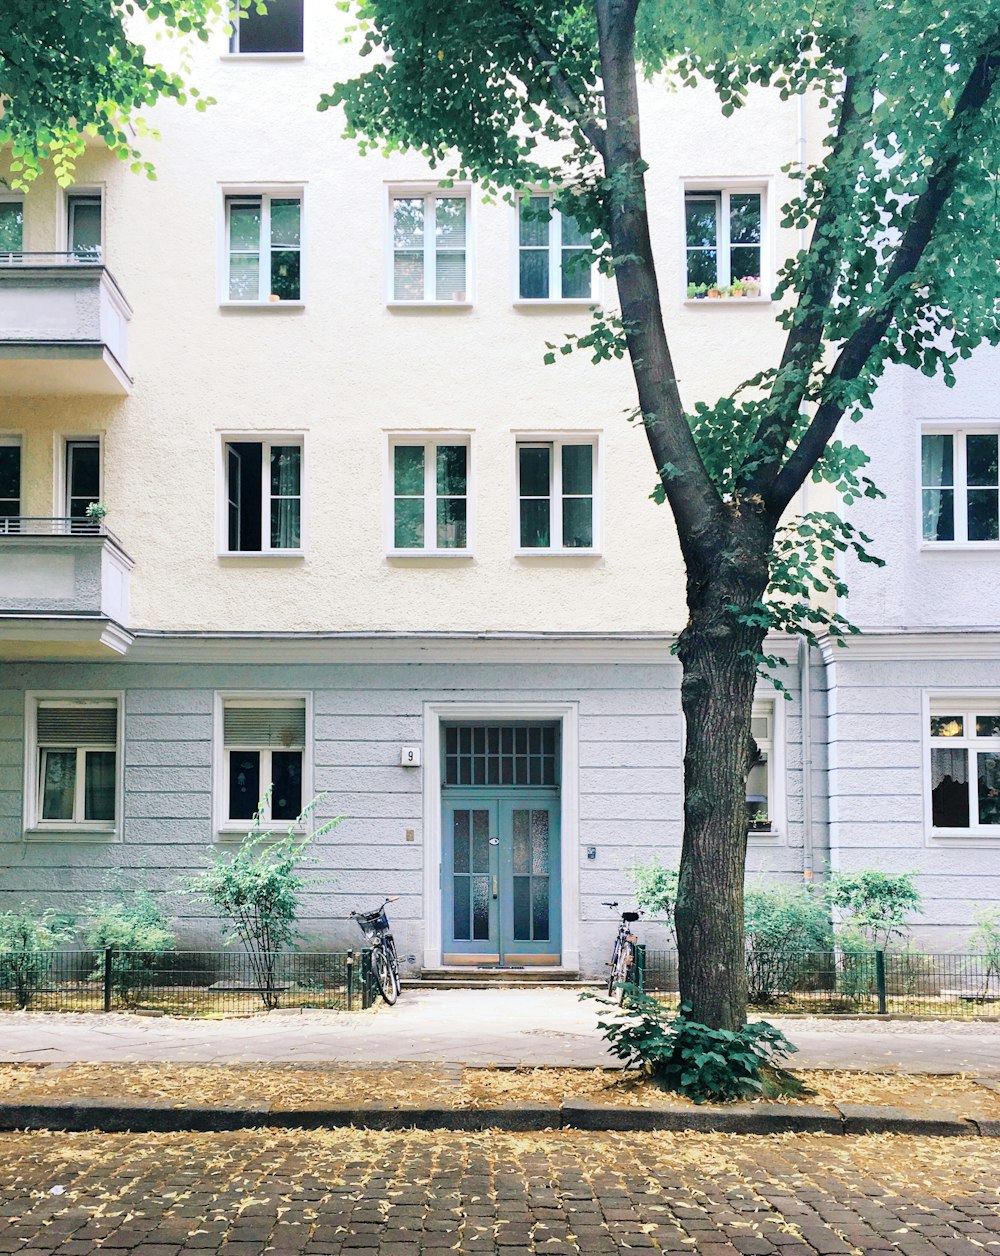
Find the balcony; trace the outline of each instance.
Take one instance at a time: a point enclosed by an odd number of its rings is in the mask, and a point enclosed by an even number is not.
[[[133,382],[128,373],[128,326],[132,310],[110,272],[96,255],[73,253],[20,253],[0,254],[0,395],[128,395]]]
[[[129,630],[129,574],[134,563],[115,536],[102,523],[76,518],[0,517],[0,639],[9,658],[6,642],[23,642],[35,648],[27,653],[50,653],[52,644],[71,643],[76,647],[96,647],[98,656],[107,648],[124,654],[133,640]]]

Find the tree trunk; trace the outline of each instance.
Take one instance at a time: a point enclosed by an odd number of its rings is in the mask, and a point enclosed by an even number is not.
[[[738,1030],[746,1021],[747,987],[744,954],[743,890],[747,839],[746,778],[757,752],[751,733],[751,719],[758,659],[764,636],[762,627],[742,623],[730,607],[749,613],[767,585],[767,546],[753,553],[719,555],[699,572],[689,566],[688,595],[690,618],[679,639],[678,652],[683,668],[681,697],[686,726],[684,769],[685,820],[675,921],[678,944],[681,1001],[693,1021],[715,1028]]]

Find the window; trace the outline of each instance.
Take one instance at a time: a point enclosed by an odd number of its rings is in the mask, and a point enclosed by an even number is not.
[[[460,438],[414,439],[401,437],[390,440],[390,455],[392,486],[392,515],[388,545],[390,552],[406,553],[467,552],[469,548],[469,441]]]
[[[235,4],[232,9],[233,30],[230,39],[230,53],[235,54],[294,54],[303,52],[303,0],[266,0],[266,12],[257,11],[257,0],[250,0],[243,11]]]
[[[101,260],[102,244],[102,199],[99,192],[69,194],[67,198],[68,250],[79,261],[97,261]]]
[[[18,531],[21,512],[21,451],[20,440],[15,437],[0,436],[0,535],[4,532]]]
[[[553,207],[552,196],[532,194],[520,197],[518,212],[518,300],[592,300],[594,259],[590,234],[582,231],[573,218],[562,214]]]
[[[54,698],[34,700],[34,730],[36,747],[37,795],[35,801],[36,827],[63,828],[68,826],[106,830],[114,826],[117,817],[118,771],[118,703],[116,699],[81,699]]]
[[[69,527],[72,532],[82,532],[99,531],[100,524],[88,518],[87,509],[90,504],[101,500],[101,449],[99,440],[88,439],[84,440],[67,440],[66,445],[66,460],[65,483],[66,491],[65,512],[70,522]]]
[[[304,698],[224,699],[223,704],[223,823],[250,821],[262,805],[263,821],[293,821],[302,813],[304,757],[306,742],[306,704]]]
[[[747,777],[746,790],[746,801],[748,824],[750,832],[773,832],[775,825],[772,807],[773,789],[772,777],[774,754],[774,739],[773,734],[774,712],[773,703],[755,703],[751,721],[751,733],[757,745],[758,756]]]
[[[293,438],[275,437],[269,440],[226,440],[223,447],[226,497],[225,550],[231,553],[258,553],[300,551],[302,547],[302,442]]]
[[[924,541],[971,543],[1000,541],[1000,461],[998,457],[998,430],[975,431],[954,430],[947,432],[923,432],[921,441],[922,533]]]
[[[5,199],[0,201],[0,262],[6,261],[19,260],[23,245],[23,202],[19,200]]]
[[[760,280],[762,273],[762,192],[734,189],[707,191],[686,191],[685,196],[686,265],[687,283],[711,288],[729,286],[737,280]]]
[[[517,478],[519,503],[518,526],[518,548],[525,551],[591,551],[596,546],[595,491],[596,441],[586,440],[520,441],[517,445]]]
[[[463,194],[415,193],[405,195],[393,194],[391,199],[392,263],[390,301],[422,303],[468,302],[468,196]]]
[[[1000,700],[936,699],[931,702],[929,720],[930,764],[930,807],[932,829],[948,831],[987,830],[992,836],[1000,836]]]
[[[252,194],[226,196],[227,267],[225,301],[272,304],[301,300],[301,196]]]

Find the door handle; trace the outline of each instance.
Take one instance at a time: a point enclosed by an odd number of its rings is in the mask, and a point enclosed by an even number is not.
[[[492,880],[492,895],[494,899],[498,899],[498,878],[496,874],[494,874]]]

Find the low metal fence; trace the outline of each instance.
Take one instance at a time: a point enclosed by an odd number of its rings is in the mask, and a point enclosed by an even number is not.
[[[839,951],[793,953],[755,948],[747,951],[747,969],[750,1004],[756,1010],[772,1012],[927,1015],[973,1018],[979,1016],[1000,1017],[1000,956],[963,953],[928,953],[905,950]],[[676,951],[648,949],[640,944],[638,959],[638,983],[645,992],[663,1001],[677,1003],[679,984]]]
[[[341,952],[298,952],[262,953],[252,957],[242,952],[171,951],[162,953],[108,950],[0,951],[0,1010],[103,1011],[160,1011],[174,1015],[207,1016],[229,1015],[265,1010],[312,1008],[346,1011],[368,1009],[377,994],[368,950]]]

